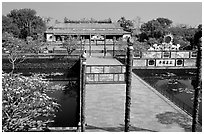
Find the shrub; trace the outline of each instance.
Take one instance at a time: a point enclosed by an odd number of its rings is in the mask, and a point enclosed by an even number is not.
[[[52,120],[48,118],[54,116],[54,112],[58,110],[59,109],[59,105],[54,99],[47,96],[46,91],[49,91],[48,86],[49,82],[44,81],[39,75],[35,75],[28,77],[23,76],[19,74],[12,74],[14,75],[3,73],[2,76],[2,130],[5,131],[9,132],[18,131],[28,131],[33,128],[40,129],[46,128],[47,124],[52,121]]]

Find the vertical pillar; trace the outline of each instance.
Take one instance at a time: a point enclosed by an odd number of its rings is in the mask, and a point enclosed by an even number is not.
[[[89,47],[89,56],[91,56],[91,34],[90,34]]]
[[[104,35],[104,58],[106,55],[107,50],[106,45],[106,35]]]
[[[116,37],[114,35],[113,40],[113,57],[115,57],[115,49]]]
[[[83,47],[83,51],[85,51],[86,38],[84,36],[83,40],[84,38],[83,42],[84,40]]]
[[[56,41],[56,38],[54,34],[51,36],[53,36],[52,40],[53,42]]]
[[[129,132],[130,122],[130,114],[131,98],[131,90],[132,74],[132,64],[133,54],[132,56],[133,50],[133,46],[131,45],[133,45],[130,39],[130,36],[127,41],[128,46],[127,49],[127,56],[126,71],[126,96],[125,111],[125,132]]]
[[[62,36],[61,35],[62,41],[63,42],[64,42],[64,38],[66,37]]]
[[[81,132],[85,132],[85,96],[86,92],[85,87],[86,82],[85,84],[86,78],[85,79],[86,67],[86,55],[85,50],[82,56],[82,71],[81,76],[82,74],[81,79],[82,77],[82,82],[81,89],[82,87],[81,94]]]
[[[81,130],[81,114],[82,116],[81,111],[81,104],[82,100],[81,102],[82,93],[81,95],[82,89],[82,83],[83,85],[82,80],[82,56],[81,54],[80,61],[80,72],[79,85],[80,90],[79,91],[79,122],[78,123],[77,132],[80,132]]]
[[[196,132],[197,131],[199,122],[198,123],[199,119],[199,103],[200,99],[201,95],[200,97],[202,90],[201,92],[202,88],[202,44],[200,40],[201,40],[201,37],[197,45],[198,49],[197,53],[196,66],[197,66],[196,81],[194,89],[195,89],[194,94],[193,115],[192,114],[193,119],[192,124],[192,132]]]
[[[80,35],[80,48],[81,52],[80,53],[82,52],[82,45],[83,39]]]

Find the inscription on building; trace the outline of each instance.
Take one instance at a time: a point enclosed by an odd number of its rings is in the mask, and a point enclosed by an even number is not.
[[[168,59],[169,60],[165,59],[160,59],[162,60],[156,60],[156,66],[175,66],[175,61],[173,58],[172,60]]]

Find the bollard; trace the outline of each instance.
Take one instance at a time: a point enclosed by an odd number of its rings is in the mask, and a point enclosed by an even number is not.
[[[86,82],[85,84],[86,80],[85,76],[86,70],[86,54],[84,51],[84,54],[82,56],[82,71],[81,75],[83,76],[81,76],[82,80],[81,78],[82,83],[81,88],[82,86],[81,95],[81,132],[85,132],[85,92],[86,94],[85,86]]]
[[[133,43],[129,40],[131,39],[129,37],[127,41],[128,46],[127,51],[127,56],[126,71],[126,96],[125,111],[125,132],[129,132],[130,122],[130,113],[131,97],[131,90],[132,74],[132,65],[133,53],[132,55],[133,51],[133,45],[132,47]]]

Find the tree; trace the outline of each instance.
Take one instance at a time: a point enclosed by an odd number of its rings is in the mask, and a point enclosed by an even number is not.
[[[148,23],[145,23],[141,25],[141,29],[140,29],[142,33],[144,33],[149,37],[158,39],[163,36],[167,33],[168,33],[168,29],[172,23],[172,21],[168,19],[164,18],[158,18],[155,20],[156,19],[146,22]]]
[[[192,50],[195,47],[194,42],[194,35],[196,31],[196,29],[194,28],[188,27],[187,25],[182,24],[169,28],[170,34],[171,32],[174,36],[174,41],[172,41],[176,44],[180,44],[182,49],[188,49]]]
[[[157,18],[156,20],[158,21],[163,28],[168,28],[172,23],[172,21],[166,18]]]
[[[12,76],[9,74],[3,73],[2,76],[2,127],[3,131],[9,132],[22,131],[28,131],[33,128],[41,129],[45,129],[46,128],[48,123],[52,121],[53,120],[48,119],[48,117],[52,117],[54,116],[54,112],[58,110],[59,109],[59,105],[56,101],[56,100],[46,95],[46,93],[49,89],[48,86],[49,82],[43,81],[41,76],[36,75],[28,77],[27,77],[16,74]],[[41,120],[38,119],[41,118]]]
[[[123,27],[124,30],[130,32],[132,31],[133,27],[133,22],[130,20],[126,20],[125,17],[121,17],[118,21],[118,23],[119,23],[121,27]]]
[[[65,39],[65,43],[64,41],[63,44],[62,44],[64,48],[66,48],[68,55],[69,55],[75,50],[78,48],[79,48],[78,42],[80,38],[78,35],[76,38],[75,38],[71,36],[67,36]]]
[[[7,52],[9,61],[12,65],[12,69],[11,73],[13,73],[13,70],[14,72],[16,62],[22,62],[25,58],[20,55],[22,53],[23,53],[24,46],[26,46],[26,45],[25,41],[19,39],[12,36],[11,34],[7,33],[3,33],[2,42],[2,47],[6,54]]]
[[[197,48],[200,42],[200,40],[199,40],[202,36],[202,26],[201,23],[198,27],[194,36],[194,44]]]
[[[11,74],[13,74],[15,68],[15,64],[23,62],[25,59],[26,58],[25,53],[38,53],[40,49],[40,46],[44,44],[40,43],[42,42],[32,41],[32,38],[31,40],[26,42],[26,41],[13,37],[13,35],[6,32],[2,34],[2,48],[4,53],[8,54],[8,57],[9,61],[12,65],[12,69]]]
[[[36,15],[36,11],[32,9],[28,9],[27,8],[23,9],[18,9],[20,10],[15,9],[10,12],[7,16],[12,22],[12,24],[16,25],[18,28],[20,32],[17,36],[23,39],[26,39],[27,36],[33,36],[35,34],[39,33],[43,33],[46,29],[45,23],[41,17]],[[7,32],[9,32],[8,30]]]
[[[15,36],[13,37],[18,37],[20,33],[20,30],[16,24],[12,23],[12,19],[8,17],[3,15],[2,18],[2,33],[6,32],[11,33]]]

